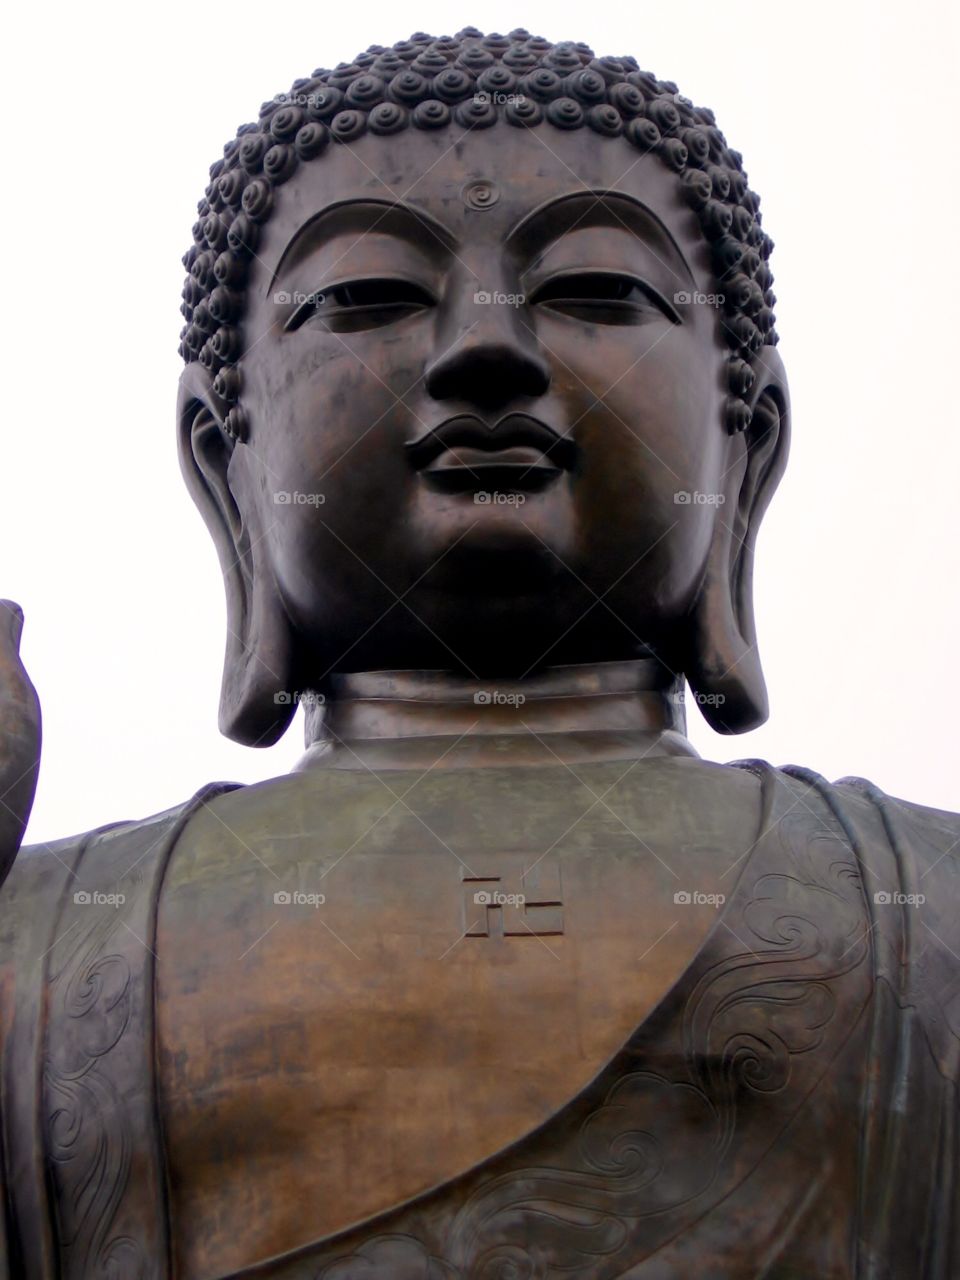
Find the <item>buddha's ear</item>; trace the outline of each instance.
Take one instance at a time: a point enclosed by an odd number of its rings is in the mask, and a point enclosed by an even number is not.
[[[732,734],[751,730],[767,720],[768,698],[757,646],[752,585],[755,541],[762,517],[785,468],[789,445],[789,395],[783,363],[776,348],[765,345],[751,362],[756,379],[745,399],[752,410],[751,425],[742,433],[731,437],[728,458],[728,479],[724,504],[718,508],[716,530],[702,586],[693,611],[689,653],[685,673],[705,717],[715,731]]]
[[[272,746],[288,727],[295,710],[289,691],[292,646],[291,627],[277,595],[269,568],[265,561],[266,548],[256,500],[256,462],[250,447],[231,438],[223,428],[229,406],[214,392],[212,375],[196,361],[186,366],[180,381],[177,415],[180,464],[186,483],[216,545],[226,592],[227,632],[218,724],[223,735],[249,746]]]

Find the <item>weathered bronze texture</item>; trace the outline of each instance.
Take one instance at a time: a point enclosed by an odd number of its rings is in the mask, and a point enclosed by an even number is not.
[[[722,732],[743,732],[768,714],[753,617],[752,560],[759,523],[787,460],[790,401],[774,328],[770,242],[742,167],[711,116],[626,59],[596,59],[585,46],[467,31],[450,40],[419,36],[296,84],[241,130],[213,168],[188,255],[177,428],[182,470],[220,554],[229,612],[219,723],[251,746],[275,741],[304,704],[307,751],[294,773],[249,787],[216,783],[162,815],[19,851],[40,760],[38,701],[18,659],[19,609],[0,607],[0,874],[11,868],[0,896],[0,1280],[524,1280],[948,1278],[960,1275],[957,1085],[960,1045],[957,816],[891,799],[860,779],[831,784],[806,769],[705,763],[685,739],[688,699]]]

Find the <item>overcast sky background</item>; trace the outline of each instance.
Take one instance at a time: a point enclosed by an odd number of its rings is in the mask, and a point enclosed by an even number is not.
[[[761,531],[756,576],[759,638],[772,701],[769,724],[737,739],[714,735],[692,709],[691,737],[703,756],[722,761],[752,756],[813,767],[830,778],[858,773],[899,797],[958,810],[958,553],[957,306],[957,36],[948,5],[671,3],[569,7],[546,3],[412,6],[307,4],[202,6],[174,1],[154,6],[19,6],[5,22],[4,81],[8,124],[3,239],[7,251],[5,420],[0,451],[0,594],[20,601],[27,615],[22,650],[44,705],[44,757],[28,840],[42,840],[169,807],[212,779],[252,781],[286,771],[302,750],[301,722],[272,750],[254,751],[226,742],[215,728],[225,612],[216,555],[180,480],[173,444],[182,263],[209,166],[238,126],[296,78],[422,28],[443,36],[467,24],[589,42],[598,54],[629,54],[698,103],[712,106],[730,144],[740,150],[774,242],[778,327],[794,400],[792,462]]]

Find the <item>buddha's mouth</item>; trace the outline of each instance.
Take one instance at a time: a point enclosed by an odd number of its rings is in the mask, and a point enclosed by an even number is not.
[[[471,415],[460,415],[448,420],[406,445],[408,457],[413,467],[433,489],[446,493],[533,493],[542,491],[574,467],[577,448],[572,440],[529,415],[514,413],[504,417],[492,426]]]

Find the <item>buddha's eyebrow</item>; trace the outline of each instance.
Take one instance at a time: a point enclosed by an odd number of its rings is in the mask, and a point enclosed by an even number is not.
[[[394,236],[406,240],[422,251],[436,253],[453,252],[458,242],[451,231],[436,219],[420,210],[415,211],[401,203],[367,198],[336,202],[319,211],[299,228],[284,248],[268,288],[272,288],[280,274],[301,262],[321,244],[335,236],[354,235],[358,243],[367,234],[373,232]]]
[[[526,255],[544,251],[563,236],[579,228],[600,226],[624,229],[636,235],[676,278],[684,277],[695,284],[693,272],[685,256],[668,228],[650,208],[634,197],[621,191],[598,190],[576,192],[554,199],[525,215],[508,234],[507,241]]]

